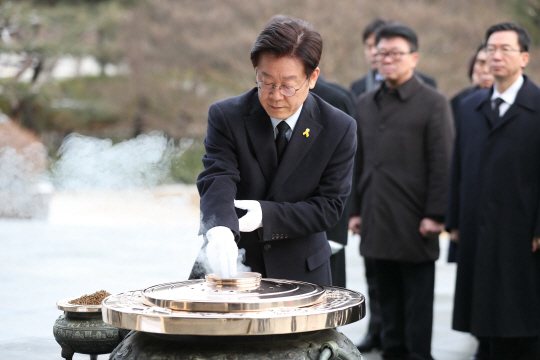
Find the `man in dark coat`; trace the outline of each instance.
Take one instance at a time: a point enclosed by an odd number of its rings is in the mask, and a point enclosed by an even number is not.
[[[332,250],[332,254],[330,258],[330,262],[332,275],[332,282],[334,286],[346,287],[346,268],[345,249],[348,239],[348,225],[350,214],[351,202],[349,197],[342,215],[342,216],[336,225],[330,229],[326,231],[327,237],[330,243]],[[327,81],[320,75],[314,88],[309,90],[320,97],[331,105],[339,109],[354,118],[354,100],[351,92],[345,88],[337,84]]]
[[[368,73],[362,78],[357,80],[351,84],[351,90],[356,98],[365,92],[378,88],[383,81],[383,76],[377,71],[377,62],[375,57],[377,50],[375,42],[376,31],[389,22],[381,19],[376,19],[364,28],[363,37],[364,56],[369,67]],[[364,258],[365,274],[368,287],[368,303],[370,312],[368,329],[367,333],[357,347],[362,352],[368,352],[380,347],[381,318],[378,301],[377,289],[375,283],[374,268],[369,259]],[[435,80],[428,76],[415,71],[415,74],[419,76],[426,84],[431,85],[434,89],[437,86]],[[359,233],[359,229],[351,228],[352,232]]]
[[[213,104],[209,110],[207,135],[205,139],[206,153],[203,158],[205,169],[198,177],[197,184],[201,198],[201,232],[205,237],[205,248],[211,268],[222,277],[235,276],[237,248],[245,248],[245,264],[264,277],[298,280],[321,284],[332,284],[329,259],[332,253],[324,231],[335,225],[339,219],[350,191],[356,142],[356,123],[353,119],[309,92],[315,85],[319,72],[318,65],[322,50],[322,38],[308,24],[300,20],[292,20],[268,25],[259,35],[252,48],[251,57],[258,86],[242,95]],[[201,276],[199,269],[195,265],[191,277]]]
[[[489,345],[476,359],[506,359],[539,360],[540,310],[540,171],[540,89],[522,73],[529,60],[530,37],[524,29],[512,23],[500,23],[489,28],[485,38],[488,63],[495,78],[495,84],[492,88],[478,91],[461,101],[458,111],[458,127],[452,165],[451,187],[447,225],[459,242],[458,266],[454,306],[453,329],[471,333]]]
[[[439,255],[438,235],[443,229],[443,221],[446,208],[447,188],[453,129],[449,104],[445,97],[413,75],[418,60],[417,37],[413,30],[404,25],[394,23],[386,25],[377,32],[376,42],[379,71],[386,80],[379,88],[360,96],[357,101],[356,117],[361,134],[362,146],[357,156],[357,169],[360,175],[357,187],[357,207],[353,209],[353,214],[362,215],[351,218],[351,227],[359,227],[361,218],[361,254],[373,263],[382,321],[382,347],[384,359],[402,359],[431,360],[431,345],[435,268],[434,263]]]

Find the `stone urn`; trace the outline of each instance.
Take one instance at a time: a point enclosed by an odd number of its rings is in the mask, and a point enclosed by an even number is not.
[[[64,314],[57,319],[53,327],[53,333],[56,340],[62,348],[61,355],[64,359],[69,360],[73,358],[74,353],[89,354],[92,359],[97,359],[97,355],[111,353],[123,339],[129,331],[115,327],[103,322],[102,318],[101,305],[74,305],[69,303],[73,298],[58,301],[57,304],[58,309],[63,310]]]

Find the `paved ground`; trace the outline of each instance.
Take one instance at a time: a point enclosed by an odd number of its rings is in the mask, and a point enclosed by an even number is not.
[[[142,288],[161,283],[186,279],[201,242],[197,236],[198,214],[198,200],[193,186],[162,187],[152,192],[123,192],[61,193],[53,195],[48,221],[0,220],[0,288],[0,359],[12,360],[41,360],[60,359],[60,348],[53,338],[52,329],[55,319],[62,313],[54,307],[57,300],[77,296],[103,289],[113,293]],[[435,314],[433,344],[433,354],[436,360],[465,360],[471,356],[476,345],[474,339],[468,335],[450,330],[455,267],[441,260],[437,264]],[[347,252],[348,288],[366,293],[362,261],[357,252],[359,238],[352,237]],[[358,342],[366,332],[367,318],[339,329],[354,342]],[[380,359],[379,354],[366,354],[364,360]],[[88,359],[89,355],[76,355],[74,359]],[[447,242],[441,239],[442,249],[446,248]],[[108,359],[105,354],[98,359]]]

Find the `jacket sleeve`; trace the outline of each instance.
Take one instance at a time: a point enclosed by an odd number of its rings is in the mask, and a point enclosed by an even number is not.
[[[426,156],[428,167],[427,198],[425,212],[425,216],[443,223],[446,210],[451,153],[453,138],[453,127],[452,116],[448,102],[444,97],[440,97],[434,104],[428,124],[425,132]]]
[[[360,216],[361,212],[361,193],[358,188],[360,180],[362,175],[363,167],[363,152],[362,133],[360,124],[357,115],[356,119],[357,123],[357,139],[358,143],[357,150],[355,156],[354,166],[351,195],[351,211],[350,216]],[[357,113],[361,113],[360,112],[359,106],[357,102],[356,109]]]
[[[204,170],[198,175],[197,186],[200,196],[201,221],[199,235],[204,234],[214,226],[224,226],[230,228],[238,239],[239,231],[238,218],[235,211],[234,202],[237,190],[237,184],[240,180],[235,142],[226,118],[218,104],[213,104],[209,110],[207,132],[204,142],[206,153],[202,159]]]
[[[273,234],[286,234],[287,238],[301,237],[327,230],[336,224],[341,217],[347,197],[350,193],[354,158],[357,143],[356,138],[356,123],[351,121],[322,174],[317,188],[311,197],[295,203],[287,202],[260,201],[263,214],[263,227],[258,235],[264,240],[273,240]]]

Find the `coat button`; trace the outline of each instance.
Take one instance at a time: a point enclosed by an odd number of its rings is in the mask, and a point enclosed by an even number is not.
[[[264,250],[266,251],[270,251],[271,247],[271,244],[265,244],[264,246]]]
[[[288,234],[285,234],[284,237],[287,238],[288,238]]]

